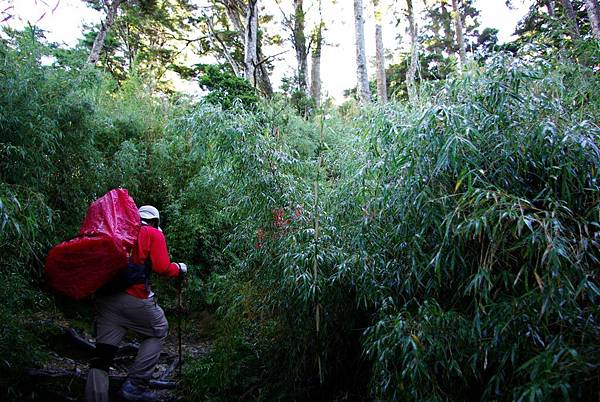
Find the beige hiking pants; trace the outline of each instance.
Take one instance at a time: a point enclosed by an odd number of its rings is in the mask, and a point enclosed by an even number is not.
[[[99,297],[96,301],[97,314],[96,321],[96,342],[116,346],[121,342],[128,329],[134,331],[145,338],[141,343],[135,360],[128,372],[128,378],[139,383],[145,383],[150,380],[155,366],[159,359],[163,342],[168,333],[168,323],[163,311],[157,304],[153,298],[147,299],[140,299],[122,292],[116,294]],[[91,369],[86,386],[86,400],[101,401],[105,400],[101,394],[108,394],[108,383],[95,371]]]
[[[96,304],[97,309],[96,328],[97,335],[96,339],[97,343],[101,343],[118,346],[126,333],[127,329],[132,330],[145,338],[141,343],[135,360],[128,372],[128,377],[135,380],[148,381],[151,377],[155,366],[159,359],[163,342],[168,333],[168,323],[163,311],[158,305],[154,298],[140,299],[123,292],[97,299]]]

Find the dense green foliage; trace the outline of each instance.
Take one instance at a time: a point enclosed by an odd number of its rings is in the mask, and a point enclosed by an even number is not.
[[[361,286],[359,300],[373,304],[378,318],[366,332],[365,352],[375,363],[374,392],[381,399],[462,399],[475,393],[484,399],[536,400],[586,397],[595,388],[598,344],[591,340],[597,336],[598,296],[598,220],[599,216],[598,151],[597,102],[587,102],[598,89],[598,81],[587,68],[525,63],[497,57],[485,66],[485,74],[473,71],[460,78],[447,81],[419,114],[410,116],[396,111],[369,119],[370,146],[364,180],[367,194],[365,226],[359,240],[363,245],[359,275]]]
[[[201,88],[209,92],[205,98],[207,102],[219,105],[224,109],[228,110],[233,108],[235,102],[239,102],[246,108],[255,108],[258,101],[258,97],[254,88],[249,82],[244,79],[238,77],[225,67],[216,65],[198,65],[198,71],[200,74],[198,81]]]
[[[174,148],[172,141],[167,138],[170,131],[167,120],[180,114],[180,106],[157,99],[146,91],[137,77],[133,76],[118,89],[113,81],[92,70],[72,69],[59,61],[51,65],[43,64],[55,50],[38,42],[38,32],[29,30],[22,33],[11,33],[9,38],[0,42],[0,265],[0,291],[3,301],[0,305],[0,314],[3,324],[0,334],[0,373],[3,380],[0,392],[16,392],[13,388],[23,369],[31,367],[43,357],[39,346],[44,337],[36,329],[43,331],[48,317],[58,318],[50,300],[40,292],[43,263],[51,246],[75,235],[90,202],[111,188],[122,186],[127,188],[138,203],[153,203],[163,209],[178,202],[181,192],[187,185],[177,168],[185,165],[195,169],[201,162],[204,155],[187,147]],[[172,232],[168,235],[175,256],[191,236],[187,233]],[[195,263],[201,257],[194,254],[187,259]],[[169,212],[164,216],[168,228]]]
[[[231,148],[246,158],[249,151],[267,166],[246,161],[237,170],[234,164],[227,180],[242,181],[241,193],[227,201],[237,224],[227,249],[244,256],[211,282],[218,299],[222,301],[222,329],[214,356],[189,370],[189,387],[195,398],[223,395],[269,399],[285,398],[330,400],[343,397],[388,400],[461,400],[465,398],[515,400],[587,399],[597,385],[598,327],[599,202],[598,169],[600,165],[597,92],[598,80],[590,68],[536,59],[526,63],[499,54],[482,67],[432,86],[420,107],[410,109],[397,105],[366,112],[351,122],[325,121],[325,133],[341,142],[319,146],[316,158],[296,161],[293,151],[273,141],[270,129],[250,143]],[[265,143],[278,157],[264,155]],[[348,128],[356,127],[356,136],[349,135]],[[363,355],[355,353],[360,341]]]
[[[177,72],[181,66],[179,66],[181,53],[196,41],[188,39],[189,34],[196,26],[193,11],[196,7],[187,0],[138,0],[122,2],[113,27],[108,33],[99,61],[103,69],[111,74],[112,78],[120,82],[126,80],[133,71],[149,80],[161,91],[172,92],[173,88],[167,72]],[[86,27],[86,31],[77,48],[85,50],[86,56],[91,49],[100,27]],[[106,2],[102,0],[83,0],[90,7],[102,13],[106,12]]]
[[[18,399],[10,381],[43,358],[44,317],[62,314],[51,297],[39,290],[44,256],[52,245],[74,235],[89,202],[113,187],[125,186],[139,205],[151,202],[162,211],[163,225],[173,259],[189,262],[191,273],[186,289],[188,313],[209,308],[217,317],[213,351],[207,358],[186,363],[182,394],[189,400],[529,400],[586,399],[596,395],[599,378],[600,224],[600,109],[598,72],[588,66],[597,62],[597,42],[581,42],[577,48],[543,55],[535,45],[518,55],[497,54],[473,64],[463,73],[422,85],[420,104],[395,103],[358,110],[348,107],[299,116],[294,105],[282,98],[261,102],[248,87],[213,68],[210,82],[229,91],[210,102],[154,95],[135,72],[119,85],[96,70],[42,61],[56,50],[40,43],[33,30],[0,41],[0,306],[0,367],[2,394]]]

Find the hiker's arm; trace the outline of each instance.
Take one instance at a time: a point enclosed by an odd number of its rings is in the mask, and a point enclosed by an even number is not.
[[[179,274],[179,268],[177,264],[170,262],[165,239],[161,232],[157,232],[155,236],[153,236],[150,254],[153,269],[157,274],[169,277],[177,277]]]

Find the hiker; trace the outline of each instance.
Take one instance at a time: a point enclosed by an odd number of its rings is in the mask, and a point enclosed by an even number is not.
[[[121,394],[126,400],[141,401],[156,401],[156,395],[148,389],[148,384],[160,355],[163,342],[168,332],[168,323],[163,311],[158,305],[154,294],[149,285],[149,277],[151,272],[164,276],[182,279],[188,270],[185,263],[170,263],[165,238],[159,226],[160,221],[159,212],[154,206],[146,205],[138,208],[142,224],[137,241],[133,248],[127,272],[129,283],[125,290],[110,294],[100,294],[95,301],[97,313],[95,322],[96,336],[96,356],[92,359],[86,385],[86,401],[91,402],[108,401],[108,391],[109,387],[108,372],[123,337],[128,329],[144,337],[134,362],[128,371],[127,378],[121,389]]]

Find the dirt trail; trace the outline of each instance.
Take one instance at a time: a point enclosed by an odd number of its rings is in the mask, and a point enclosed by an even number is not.
[[[93,355],[95,341],[90,334],[78,329],[65,326],[60,333],[47,345],[50,351],[50,359],[41,367],[29,371],[31,378],[27,385],[31,390],[26,401],[84,401],[84,385],[87,374],[89,361]],[[176,386],[179,380],[178,375],[178,341],[176,324],[172,323],[170,333],[166,340],[158,363],[153,374],[152,387],[161,402],[169,402],[182,400],[177,394]],[[122,343],[110,371],[111,381],[111,401],[121,401],[118,391],[126,375],[127,369],[134,359],[140,339],[131,332]],[[183,331],[182,342],[183,364],[189,361],[200,359],[210,351],[211,345],[207,339]]]

